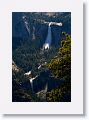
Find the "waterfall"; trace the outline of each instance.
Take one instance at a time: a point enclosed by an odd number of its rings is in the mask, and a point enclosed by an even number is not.
[[[27,30],[30,36],[30,29],[28,24],[25,20],[25,25]]]
[[[44,46],[43,44],[43,49],[49,49],[49,47],[51,44],[52,39],[51,30],[50,24],[49,22],[48,28],[48,32],[46,40]]]
[[[35,80],[38,76],[39,75],[35,76],[34,78],[30,78],[30,80],[29,78],[31,86],[33,92],[33,80]]]
[[[48,49],[49,49],[50,45],[51,45],[52,39],[51,27],[49,26],[53,25],[62,26],[62,25],[61,21],[60,23],[54,22],[45,22],[43,23],[48,24],[48,32],[46,40],[43,46],[43,50]]]
[[[26,16],[23,16],[22,18],[23,20],[28,33],[30,36],[30,27],[27,20]]]
[[[30,81],[31,87],[33,92],[33,78],[31,78]]]

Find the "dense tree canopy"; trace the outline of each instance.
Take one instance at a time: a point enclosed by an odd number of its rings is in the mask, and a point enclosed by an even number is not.
[[[71,39],[70,35],[69,35],[65,33],[63,33],[63,38],[61,42],[61,46],[59,50],[59,54],[58,54],[57,58],[52,59],[51,61],[48,65],[48,67],[52,72],[55,78],[56,77],[64,80],[64,83],[60,86],[54,89],[47,93],[47,101],[51,102],[56,101],[65,102],[69,101],[67,102],[71,101]]]
[[[70,79],[71,71],[71,40],[70,35],[69,35],[65,33],[63,33],[63,40],[61,42],[61,46],[59,50],[59,53],[57,57],[51,60],[52,61],[48,64],[48,68],[51,70],[55,77],[57,77],[61,79],[62,78],[66,80],[67,79],[71,80]]]

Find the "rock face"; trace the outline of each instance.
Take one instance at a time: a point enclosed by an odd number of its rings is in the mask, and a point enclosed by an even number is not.
[[[46,95],[48,87],[46,83],[45,89],[44,87],[44,90],[39,91],[41,92],[36,93],[38,98],[39,98],[43,101],[46,101]]]
[[[34,95],[41,99],[37,101],[46,101],[46,93],[59,86],[65,81],[61,80],[60,80],[51,76],[50,72],[47,67],[46,64],[57,55],[57,52],[59,48],[61,39],[61,35],[62,31],[69,31],[70,33],[70,28],[67,26],[71,23],[69,21],[70,19],[67,12],[67,17],[64,17],[64,13],[60,14],[50,13],[21,13],[17,12],[19,13],[13,13],[12,16],[12,41],[13,59],[12,63],[13,77],[13,89],[16,89],[14,90],[13,91],[13,101],[36,101],[34,98]],[[67,18],[67,21],[65,23],[66,19],[63,18]],[[62,17],[58,17],[61,15],[62,15]]]
[[[12,70],[18,72],[19,72],[19,69],[16,65],[14,61],[12,61]]]
[[[12,22],[13,20],[12,24],[13,26],[12,31],[13,37],[17,38],[21,38],[25,39],[28,38],[29,35],[27,30],[25,22],[23,18],[24,14],[23,16],[23,13],[18,13],[20,12],[17,13],[13,12],[12,15]]]
[[[19,46],[24,42],[25,42],[29,39],[30,40],[41,40],[41,46],[43,46],[43,45],[47,40],[48,42],[47,37],[47,35],[50,35],[47,33],[51,31],[51,36],[52,34],[51,40],[52,38],[51,42],[52,44],[56,44],[57,45],[60,40],[60,36],[63,26],[62,28],[62,23],[60,22],[48,22],[42,18],[43,19],[39,19],[39,16],[38,17],[37,19],[29,17],[29,14],[23,13],[14,13],[13,11],[12,18],[13,24],[12,33],[13,35],[12,40],[13,38],[12,45],[13,49],[15,49]],[[52,15],[56,15],[54,13],[52,14],[50,13],[46,15],[48,15],[48,16]],[[41,13],[45,16],[46,14],[44,15],[44,13]],[[30,14],[32,14],[31,12]],[[39,12],[38,16],[39,14],[40,14]],[[48,26],[49,24],[49,28]],[[50,27],[51,25],[51,29]]]
[[[43,72],[37,77],[37,78],[33,80],[33,89],[34,93],[39,93],[41,90],[43,94],[45,91],[50,91],[54,88],[62,84],[64,81],[62,80],[57,79],[51,76],[50,77],[50,72],[49,71]]]

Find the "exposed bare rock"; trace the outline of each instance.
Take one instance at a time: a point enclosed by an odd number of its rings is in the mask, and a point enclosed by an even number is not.
[[[44,90],[42,90],[37,93],[37,97],[41,99],[42,101],[46,101],[46,95],[48,87],[46,83],[45,89],[44,87]]]
[[[19,72],[19,69],[13,60],[12,61],[12,70],[15,71]]]

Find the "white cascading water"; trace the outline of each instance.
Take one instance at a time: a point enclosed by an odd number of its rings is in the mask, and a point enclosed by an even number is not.
[[[22,17],[26,28],[29,35],[30,35],[30,30],[29,25],[26,19],[26,16],[24,16]]]
[[[33,92],[33,78],[31,78],[30,81],[31,87]]]
[[[30,77],[29,79],[31,86],[33,92],[33,80],[35,80],[38,76],[37,74],[35,77],[31,78],[30,76],[32,73],[33,72],[29,71],[28,72],[23,75],[25,75]]]
[[[25,20],[25,25],[27,30],[30,36],[30,30],[27,22]]]
[[[50,24],[49,22],[48,28],[48,32],[46,40],[44,46],[43,44],[43,49],[49,49],[49,47],[51,44],[52,38],[51,33],[51,29]]]
[[[39,76],[37,75],[36,77],[28,79],[30,80],[30,82],[32,90],[33,92],[33,80],[34,80]]]
[[[60,23],[54,22],[44,22],[44,23],[48,24],[48,32],[46,40],[44,46],[43,44],[43,49],[49,49],[50,45],[51,45],[52,37],[51,29],[50,25],[53,25],[62,26],[62,25],[61,21]]]

